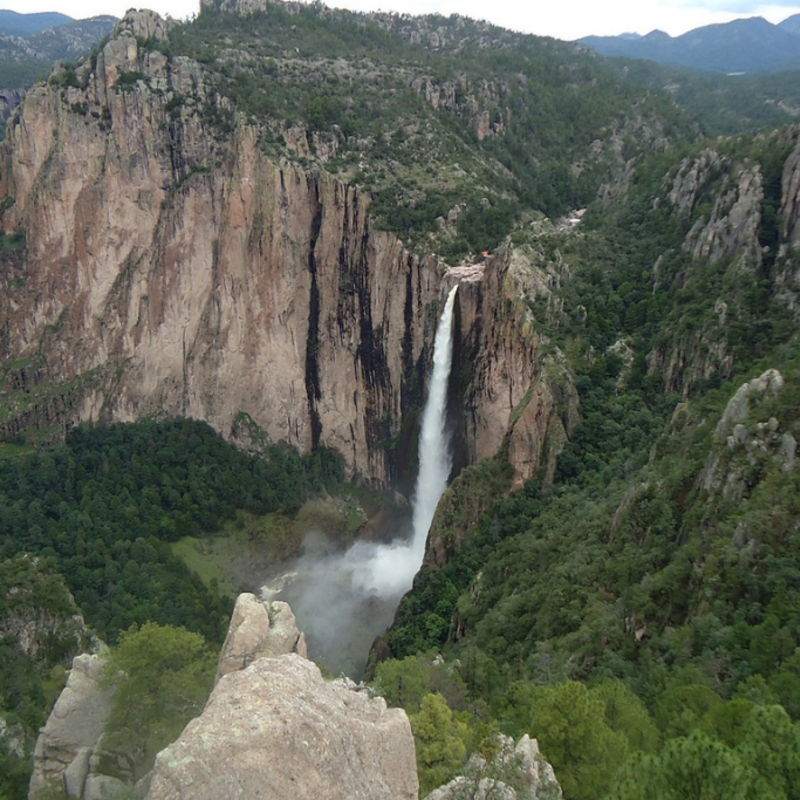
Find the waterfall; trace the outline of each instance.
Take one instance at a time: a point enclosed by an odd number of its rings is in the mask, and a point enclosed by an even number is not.
[[[452,464],[452,455],[446,429],[447,389],[452,360],[452,320],[454,303],[458,283],[450,291],[437,328],[434,347],[434,366],[422,423],[419,445],[419,468],[413,502],[413,533],[411,547],[420,566],[423,558],[427,536],[438,502],[446,487]]]
[[[447,485],[452,459],[446,428],[447,388],[452,360],[452,317],[457,286],[449,292],[437,329],[434,344],[434,365],[422,421],[419,445],[419,469],[412,505],[412,530],[411,537],[385,544],[363,541],[356,542],[346,553],[323,557],[304,557],[299,560],[286,587],[281,590],[264,587],[262,593],[271,597],[277,594],[291,603],[301,628],[305,631],[311,657],[323,659],[332,669],[346,671],[353,676],[360,675],[368,649],[374,638],[390,624],[400,598],[410,588],[423,560],[427,535],[439,500]]]
[[[351,582],[361,591],[374,593],[383,598],[399,597],[411,587],[413,579],[423,560],[427,535],[438,502],[447,485],[452,461],[446,429],[447,387],[452,359],[452,317],[457,285],[450,290],[437,329],[434,346],[434,365],[422,422],[419,445],[419,470],[413,499],[412,534],[410,540],[395,541],[387,545],[377,545],[367,542],[357,542],[343,557],[351,571]]]

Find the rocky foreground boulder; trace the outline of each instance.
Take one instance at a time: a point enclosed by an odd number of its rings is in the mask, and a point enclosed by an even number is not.
[[[272,657],[294,652],[303,657],[308,657],[304,634],[298,629],[294,615],[289,605],[281,601],[263,602],[251,593],[241,593],[237,599],[226,638],[219,659],[215,683],[226,674],[243,669],[259,658]]]
[[[149,780],[146,800],[239,800],[243,798],[337,800],[416,800],[418,793],[414,744],[408,718],[401,709],[388,709],[382,698],[371,698],[348,680],[325,681],[316,665],[294,652],[277,658],[259,658],[244,669],[221,677],[200,717],[190,722],[177,741],[159,754]]]
[[[510,737],[500,736],[498,754],[490,764],[479,755],[473,756],[466,766],[466,775],[458,776],[447,784],[435,790],[427,796],[426,800],[523,800],[523,798],[539,800],[561,800],[563,795],[552,766],[540,753],[537,740],[525,734],[516,745]]]
[[[104,782],[105,776],[98,776],[95,771],[100,742],[113,700],[113,689],[103,684],[102,678],[105,661],[104,656],[84,654],[75,658],[68,680],[37,740],[34,756],[34,766],[28,796],[33,799],[48,789],[63,788],[68,797],[83,798],[99,798],[98,787]]]

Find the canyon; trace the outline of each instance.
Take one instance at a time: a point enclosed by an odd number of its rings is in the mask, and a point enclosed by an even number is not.
[[[58,436],[77,421],[128,421],[148,416],[181,415],[206,420],[224,435],[245,443],[253,424],[273,441],[284,441],[304,452],[323,445],[343,454],[348,474],[384,487],[398,481],[403,459],[414,450],[413,412],[421,408],[438,307],[458,273],[432,257],[409,252],[397,236],[374,229],[369,196],[317,169],[269,159],[259,148],[255,128],[237,115],[231,135],[223,136],[206,122],[211,110],[230,114],[229,100],[215,93],[201,64],[142,47],[142,41],[164,41],[170,25],[152,12],[129,12],[93,63],[78,68],[78,87],[53,80],[32,89],[10,123],[0,157],[0,204],[5,235],[24,233],[26,248],[6,254],[0,281],[0,355],[4,364],[0,437]],[[458,298],[456,352],[462,408],[455,410],[461,464],[492,454],[507,434],[516,442],[562,441],[575,415],[556,412],[558,397],[574,398],[569,371],[555,360],[543,371],[539,337],[515,291],[520,280],[533,281],[534,268],[510,248],[486,259],[484,276],[475,268]],[[539,459],[515,445],[509,452],[521,482],[535,473]]]

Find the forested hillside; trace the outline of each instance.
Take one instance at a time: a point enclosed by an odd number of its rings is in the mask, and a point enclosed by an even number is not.
[[[24,797],[30,770],[29,757],[35,734],[44,721],[73,656],[86,650],[92,635],[114,645],[122,632],[148,623],[185,628],[217,649],[224,638],[234,598],[220,593],[214,581],[207,585],[175,554],[170,545],[183,537],[218,531],[227,520],[234,524],[236,514],[264,515],[274,511],[293,516],[310,495],[339,486],[342,465],[335,455],[322,451],[306,458],[283,446],[265,445],[259,458],[232,447],[205,424],[184,420],[91,428],[77,427],[60,446],[36,452],[19,452],[0,459],[0,559],[4,604],[0,611],[3,661],[0,673],[0,695],[12,738],[0,782],[0,796]]]
[[[545,303],[531,297],[531,312],[553,343],[570,355],[580,393],[582,421],[559,458],[555,482],[536,480],[498,500],[510,478],[503,455],[465,469],[442,500],[430,535],[447,557],[423,569],[386,639],[398,661],[377,665],[378,679],[393,691],[410,680],[434,690],[440,687],[423,654],[444,648],[453,667],[445,683],[451,705],[515,735],[532,730],[555,767],[568,798],[711,797],[795,797],[800,775],[800,644],[796,439],[800,425],[797,323],[794,308],[797,256],[787,241],[786,200],[798,131],[786,130],[716,141],[644,160],[615,200],[595,203],[578,230],[534,236],[515,244],[567,265],[572,278]],[[747,205],[747,175],[760,177],[750,208],[734,221],[730,213]],[[772,740],[771,761],[763,762],[765,740]],[[416,701],[391,695],[414,711]]]
[[[130,672],[109,733],[131,760],[126,779],[139,776],[188,716],[158,718],[163,699],[151,677],[164,667],[191,700],[182,714],[196,713],[231,607],[230,589],[212,577],[213,541],[232,531],[276,560],[297,553],[285,534],[306,499],[334,495],[343,541],[361,526],[363,513],[343,485],[343,449],[356,444],[352,426],[338,453],[320,447],[305,455],[267,438],[245,413],[224,434],[255,452],[237,449],[204,423],[182,419],[70,427],[63,409],[112,408],[93,390],[123,379],[123,356],[59,383],[52,351],[67,363],[93,335],[104,356],[124,324],[114,315],[131,299],[133,325],[120,339],[145,341],[171,313],[184,327],[168,341],[180,357],[182,407],[205,388],[188,374],[223,362],[221,306],[230,297],[246,351],[262,336],[252,319],[286,319],[301,291],[273,297],[268,269],[251,279],[241,261],[197,308],[192,281],[222,271],[222,241],[247,240],[253,263],[281,241],[308,272],[308,318],[282,349],[301,353],[305,381],[280,390],[298,407],[308,399],[315,445],[320,439],[319,407],[364,403],[355,375],[384,397],[391,389],[382,346],[411,352],[411,318],[428,337],[436,321],[435,291],[451,266],[481,262],[487,276],[462,303],[493,314],[497,361],[512,379],[517,334],[547,384],[563,436],[537,443],[539,472],[513,492],[512,432],[543,381],[521,387],[500,450],[460,472],[437,508],[424,566],[374,656],[369,677],[390,703],[407,708],[415,732],[422,795],[464,771],[468,754],[480,751],[494,768],[498,733],[537,736],[569,800],[800,799],[800,575],[798,525],[800,190],[800,132],[779,100],[790,89],[759,80],[742,93],[681,74],[679,87],[663,92],[664,75],[606,61],[576,46],[514,33],[460,18],[361,15],[314,5],[271,2],[256,10],[209,2],[190,24],[143,21],[159,34],[104,43],[88,60],[55,69],[30,115],[50,104],[59,130],[80,130],[80,142],[105,142],[108,165],[142,114],[167,144],[149,157],[173,183],[145,187],[137,209],[163,196],[152,265],[132,247],[107,302],[97,303],[89,332],[71,330],[69,307],[41,325],[41,353],[0,363],[0,523],[2,768],[0,797],[24,797],[33,737],[53,701],[71,657],[99,635],[112,646],[112,663]],[[41,297],[70,264],[54,257],[51,279],[30,274],[30,256],[43,257],[26,224],[53,200],[73,208],[72,197],[56,195],[64,174],[47,173],[23,209],[3,174],[4,212],[20,226],[5,230],[0,250],[4,321],[31,303],[24,336],[3,323],[0,344],[34,338],[34,314],[53,311]],[[369,419],[370,444],[414,466],[404,440],[416,426],[429,345],[422,344],[398,391],[403,420]],[[177,232],[260,182],[263,205],[276,219],[307,215],[309,224],[265,229],[261,206],[232,205],[206,264]],[[375,288],[384,305],[414,281],[434,285],[430,295],[409,295],[401,320],[388,314],[373,326],[369,289],[390,271],[369,273],[369,254],[383,247],[409,269],[403,285]],[[463,426],[472,413],[478,344],[462,341],[451,387],[451,418]],[[203,328],[195,351],[167,289],[181,282]],[[319,371],[328,338],[352,359],[325,397]],[[323,269],[334,271],[334,316],[319,322]],[[76,259],[92,249],[89,216],[74,229]],[[248,317],[239,291],[250,280],[262,317]],[[262,393],[277,366],[260,363],[251,394]],[[188,569],[177,540],[201,536]],[[133,150],[129,175],[141,178],[140,150]],[[373,239],[374,229],[395,232],[403,240]],[[47,163],[73,151],[61,141]],[[151,279],[141,296],[124,292]],[[241,183],[213,182],[227,171]],[[179,272],[194,257],[203,269]],[[334,218],[341,240],[323,227]]]
[[[597,65],[595,57],[569,44],[515,33],[458,16],[406,18],[395,15],[362,15],[318,5],[268,3],[262,11],[244,16],[220,10],[219,4],[206,3],[198,20],[171,33],[168,52],[196,57],[217,76],[219,91],[234,100],[236,108],[262,127],[262,145],[268,152],[323,164],[325,169],[372,192],[372,209],[380,225],[427,250],[433,248],[447,259],[494,247],[524,214],[539,211],[553,216],[586,204],[638,146],[665,147],[674,139],[693,134],[693,123],[662,95],[632,89]],[[230,119],[215,119],[213,125],[230,126]]]

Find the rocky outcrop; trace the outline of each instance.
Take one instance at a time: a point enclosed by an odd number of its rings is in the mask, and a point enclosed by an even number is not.
[[[498,753],[490,764],[480,755],[474,755],[467,764],[466,775],[460,776],[429,794],[425,800],[460,800],[465,797],[474,800],[513,800],[544,796],[553,800],[563,796],[552,766],[540,753],[537,740],[525,734],[515,746],[513,740],[505,736],[499,736]]]
[[[682,216],[689,217],[696,207],[701,193],[713,175],[719,173],[723,168],[727,168],[727,162],[715,150],[705,149],[694,158],[687,158],[682,161],[671,183],[668,187],[667,198]]]
[[[37,669],[52,667],[53,651],[58,651],[66,658],[65,667],[72,656],[91,646],[95,636],[88,628],[62,576],[52,571],[52,566],[42,566],[42,559],[25,553],[21,553],[0,563],[0,640],[28,659]]]
[[[113,689],[102,682],[105,660],[102,656],[85,654],[76,657],[67,682],[37,740],[29,792],[29,800],[36,800],[39,794],[49,789],[63,789],[68,797],[100,800],[98,789],[106,785],[106,777],[95,773],[98,746],[112,705]]]
[[[785,472],[791,471],[795,462],[797,442],[791,432],[781,429],[781,421],[758,410],[760,406],[774,397],[783,389],[785,379],[777,369],[769,369],[759,376],[743,384],[730,399],[715,429],[716,446],[710,453],[699,480],[700,487],[711,493],[719,493],[724,498],[738,503],[758,478],[753,466],[771,460]]]
[[[752,268],[761,262],[761,250],[758,238],[761,221],[761,204],[764,198],[760,165],[744,163],[734,166],[729,158],[707,148],[696,156],[682,161],[668,188],[667,199],[678,215],[687,220],[694,218],[694,223],[685,238],[683,248],[696,259],[708,259],[712,264],[727,256]],[[711,200],[711,209],[702,214],[702,205]]]
[[[307,651],[304,634],[298,630],[294,615],[289,605],[282,601],[262,602],[254,594],[245,593],[238,595],[226,638],[219,659],[215,683],[229,673],[243,669],[258,658],[276,656],[289,653],[296,653],[305,658]]]
[[[265,10],[269,0],[222,0],[219,3],[214,0],[202,0],[201,4],[203,8],[216,9],[217,7],[220,11],[248,16]]]
[[[761,249],[758,236],[761,225],[761,205],[764,198],[760,165],[755,165],[750,168],[743,168],[731,185],[718,194],[708,217],[700,216],[690,230],[683,245],[695,259],[706,258],[713,264],[725,257],[731,257],[748,268],[753,268],[761,263]]]
[[[759,376],[741,385],[728,402],[715,431],[716,437],[724,437],[730,432],[732,428],[743,421],[749,416],[752,404],[776,395],[782,388],[784,384],[784,378],[777,369],[769,369]]]
[[[475,368],[465,398],[466,414],[465,431],[470,463],[493,455],[504,441],[508,440],[508,458],[514,470],[513,487],[518,488],[528,479],[540,475],[546,484],[552,481],[558,456],[579,418],[579,402],[570,368],[562,354],[540,335],[533,308],[537,303],[546,310],[552,291],[566,275],[564,264],[550,264],[529,248],[514,249],[510,245],[488,260],[482,285],[466,293],[459,289],[460,341],[473,343]],[[456,351],[454,355],[456,367],[463,355]],[[475,336],[474,326],[481,332]]]
[[[147,800],[231,800],[250,797],[337,800],[366,797],[372,800],[416,800],[418,789],[413,738],[408,720],[403,710],[387,708],[382,698],[371,698],[344,679],[326,683],[315,665],[295,653],[275,658],[260,658],[245,669],[226,675],[217,684],[202,715],[190,723],[176,742],[158,755],[146,796]]]
[[[782,234],[788,248],[797,248],[800,243],[800,142],[794,149],[784,164],[781,181],[781,216],[783,224]]]
[[[442,110],[467,119],[472,122],[478,140],[482,141],[489,136],[502,135],[505,131],[511,116],[511,111],[509,107],[511,93],[508,86],[485,80],[478,85],[474,85],[462,75],[459,79],[438,83],[428,76],[414,78],[411,83],[412,88],[424,97],[426,101],[436,110]]]
[[[662,377],[664,390],[688,396],[691,390],[715,377],[728,378],[733,374],[735,353],[731,332],[736,326],[749,325],[762,310],[754,311],[750,286],[768,271],[776,285],[785,284],[777,295],[789,307],[797,305],[796,292],[791,288],[794,278],[782,263],[789,246],[783,239],[791,236],[796,200],[795,154],[789,157],[783,168],[781,210],[775,213],[778,200],[772,165],[765,156],[763,164],[752,158],[722,154],[712,149],[706,149],[694,156],[683,160],[675,173],[667,177],[664,183],[665,197],[653,200],[654,209],[659,206],[685,231],[682,247],[696,265],[679,265],[667,252],[658,258],[652,268],[655,293],[668,285],[677,290],[700,285],[705,278],[698,273],[717,265],[722,270],[712,308],[706,306],[704,319],[697,305],[687,305],[684,319],[679,318],[675,333],[647,355],[648,375]],[[769,144],[778,149],[786,145],[781,134],[775,134]]]
[[[6,88],[0,90],[0,123],[3,123],[23,100],[26,92],[22,89]]]

